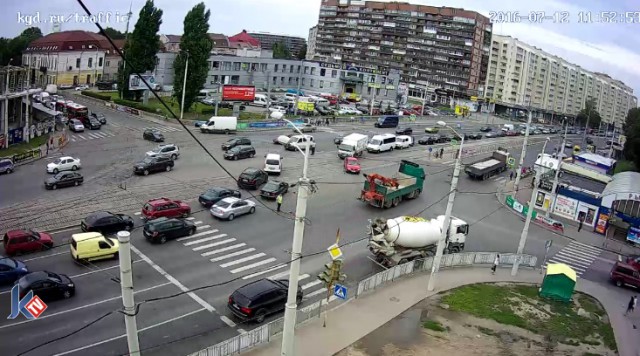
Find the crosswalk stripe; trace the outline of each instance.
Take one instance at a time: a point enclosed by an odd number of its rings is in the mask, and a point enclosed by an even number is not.
[[[579,271],[575,271],[581,273],[587,270],[585,268],[578,266],[571,265],[572,268]],[[559,260],[554,259],[550,259],[549,262],[550,263],[560,263],[567,264],[566,262]]]
[[[284,271],[286,272],[283,272],[273,275],[269,277],[266,278],[271,279],[273,280],[281,278],[289,275],[290,272],[288,271]]]
[[[109,123],[110,126],[117,127],[121,127],[121,125],[116,123]]]
[[[266,270],[254,273],[243,277],[244,280],[253,278],[260,275],[272,272],[275,270],[277,270],[286,267],[287,265],[280,264],[282,265],[277,265],[273,267]],[[266,277],[269,279],[274,279],[273,276],[271,277]]]
[[[195,227],[197,228],[195,229],[200,230],[206,229],[210,227],[210,225],[204,225],[200,226]]]
[[[195,220],[194,225],[198,225],[202,224],[202,221],[196,221]]]
[[[225,240],[209,244],[193,248],[192,250],[194,251],[198,251],[213,247],[229,243],[237,240],[235,238],[231,238],[226,240]]]
[[[301,287],[304,291],[305,290],[309,288],[319,284],[323,282],[319,280],[315,280],[315,281],[310,282],[306,284]]]
[[[220,234],[214,236],[202,238],[200,239],[184,243],[184,246],[190,246],[203,243],[206,242],[219,239],[228,235],[226,234]]]
[[[593,259],[597,258],[599,254],[593,254],[585,252],[584,251],[573,248],[566,248],[560,251],[572,252],[570,253],[573,254],[574,254],[578,256],[578,257],[589,258]]]
[[[180,238],[176,239],[178,241],[182,241],[199,237],[214,233],[218,232],[218,230],[214,229],[215,230],[202,231],[204,232],[197,233],[193,235]]]
[[[216,254],[231,250],[242,247],[246,246],[246,244],[244,243],[240,243],[238,244],[237,244],[219,249],[206,252],[201,254],[201,256],[205,257]]]
[[[107,134],[103,132],[94,132],[93,134],[99,137],[99,138],[103,138],[107,137]]]
[[[79,135],[75,135],[78,137],[82,139],[83,140],[87,140],[84,136],[77,134]]]
[[[276,258],[271,258],[264,260],[245,266],[232,270],[230,270],[230,273],[234,274],[240,272],[251,269],[257,267],[276,261]]]
[[[185,219],[187,220],[195,220],[195,217],[189,217],[187,218]]]
[[[134,215],[141,215],[141,212],[135,212]]]
[[[255,248],[249,248],[242,250],[225,255],[211,259],[210,260],[211,262],[215,262],[227,259],[233,257],[248,253],[255,251]]]
[[[592,263],[594,261],[588,262],[584,262],[586,261],[576,259],[569,256],[559,254],[553,257],[555,258],[553,259],[565,261],[565,263],[570,264],[576,264],[582,267],[588,268]]]
[[[90,137],[94,139],[100,138],[102,137],[98,135],[93,133],[88,133],[89,137]]]
[[[568,246],[572,248],[598,255],[601,253],[601,250],[594,247],[579,243],[574,242],[572,241]]]
[[[331,303],[333,301],[338,299],[338,297],[334,295],[331,295],[328,300],[328,302],[326,299],[322,299],[321,301],[321,305],[326,305],[327,303]]]
[[[304,296],[308,298],[324,293],[327,293],[326,289],[324,288],[317,290],[306,295]],[[319,280],[318,282],[320,282]]]
[[[104,134],[109,137],[115,137],[117,136],[113,133],[109,132],[105,132]]]
[[[76,142],[75,138],[71,138],[72,143],[73,142]]]
[[[260,253],[253,255],[236,260],[226,263],[220,265],[220,267],[226,268],[227,267],[239,264],[248,261],[262,257],[266,256],[266,254],[264,253]]]
[[[587,261],[591,263],[592,262],[597,258],[597,256],[583,255],[582,255],[578,253],[577,254],[575,250],[561,250],[557,253],[571,258],[575,258],[577,260]]]

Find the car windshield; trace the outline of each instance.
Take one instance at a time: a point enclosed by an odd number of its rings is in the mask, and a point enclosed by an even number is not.
[[[372,145],[380,145],[381,143],[381,141],[377,139],[373,139],[371,142]]]
[[[274,191],[278,190],[279,187],[279,183],[273,182],[268,182],[263,188],[263,190],[268,191]]]
[[[152,158],[145,158],[142,162],[142,163],[146,164],[150,164],[154,161],[153,160]]]
[[[241,149],[241,147],[239,146],[237,146],[232,148],[227,152],[234,153],[238,153]]]
[[[221,201],[217,203],[216,202],[215,207],[222,208],[224,208],[223,209],[228,207],[232,204],[230,203],[225,201]]]
[[[65,176],[65,172],[61,172],[55,175],[54,176],[53,178],[57,180],[58,180]]]
[[[206,191],[204,195],[208,197],[216,197],[220,194],[220,190],[216,189],[210,189]]]
[[[155,210],[154,206],[148,203],[144,205],[143,209],[147,211],[153,211]]]
[[[267,165],[277,165],[275,166],[279,165],[279,161],[277,160],[271,159],[267,159],[266,162]]]
[[[347,161],[348,165],[355,166],[359,166],[359,162],[355,159],[351,159]]]
[[[160,147],[156,147],[158,148],[153,148],[155,149],[151,150],[151,152],[156,153],[156,154],[161,152],[161,148]]]

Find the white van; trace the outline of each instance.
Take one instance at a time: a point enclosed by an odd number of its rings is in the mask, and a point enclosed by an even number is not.
[[[207,99],[211,99],[215,98],[215,93],[216,95],[217,91],[216,89],[201,89],[196,97],[197,100],[200,101]]]
[[[223,133],[228,134],[236,131],[237,125],[237,117],[226,117],[214,116],[209,119],[206,123],[200,126],[201,133]]]
[[[512,124],[504,124],[501,130],[506,132],[511,131],[515,131],[515,126]]]
[[[259,106],[266,108],[268,105],[269,101],[266,95],[262,94],[255,94],[254,100],[252,104],[252,105]]]
[[[265,155],[265,162],[264,171],[268,173],[268,174],[273,173],[279,175],[282,171],[282,161],[283,157],[278,154],[274,154],[270,153],[270,154]]]
[[[387,133],[388,134],[377,135],[373,136],[369,142],[367,146],[367,152],[378,152],[391,151],[395,148],[396,144],[396,135]]]
[[[323,98],[318,98],[315,103],[316,107],[321,106],[330,106],[330,102],[327,100]]]
[[[403,149],[408,148],[414,145],[412,137],[407,135],[401,135],[396,137],[396,143],[395,148],[399,149]]]
[[[297,96],[295,93],[285,93],[284,96],[286,98],[291,98],[295,100]],[[301,96],[300,96],[301,98],[303,97]],[[301,99],[300,101],[302,101]]]
[[[285,149],[290,150],[297,150],[298,147],[301,151],[305,151],[307,146],[309,146],[310,151],[312,147],[315,148],[316,144],[313,136],[309,135],[293,135],[285,145]]]

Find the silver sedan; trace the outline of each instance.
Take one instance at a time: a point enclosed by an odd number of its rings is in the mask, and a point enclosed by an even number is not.
[[[237,198],[233,197],[229,197],[223,199],[219,201],[210,208],[211,215],[220,219],[225,219],[231,221],[237,216],[247,214],[251,214],[255,213],[255,202],[248,200],[244,200]]]

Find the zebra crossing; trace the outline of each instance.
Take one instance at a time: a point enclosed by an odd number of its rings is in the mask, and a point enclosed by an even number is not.
[[[109,138],[118,136],[117,134],[107,131],[102,130],[98,131],[88,131],[88,130],[81,133],[71,133],[69,136],[69,140],[72,142],[79,142],[91,140]]]
[[[245,243],[198,220],[193,217],[186,218],[196,224],[196,233],[175,240],[207,260],[218,267],[226,270],[233,275],[242,275],[241,280],[252,280],[257,278],[282,279],[289,279],[288,264],[279,263],[276,258],[259,251]],[[324,297],[327,292],[320,280],[310,280],[310,274],[300,274],[298,278],[306,300],[318,296]],[[334,296],[330,296],[329,302],[338,298]]]
[[[568,265],[575,271],[577,276],[581,276],[599,256],[602,251],[595,247],[580,243],[572,240],[569,244],[559,251],[552,257],[548,261],[547,263],[562,263]],[[546,263],[542,268],[546,268]]]
[[[109,123],[108,126],[110,126],[118,128],[124,128],[128,130],[135,131],[144,132],[144,131],[149,129],[154,130],[165,133],[172,132],[182,132],[183,130],[181,129],[168,126],[157,126],[141,127],[143,128],[137,127],[131,127],[116,123]]]

